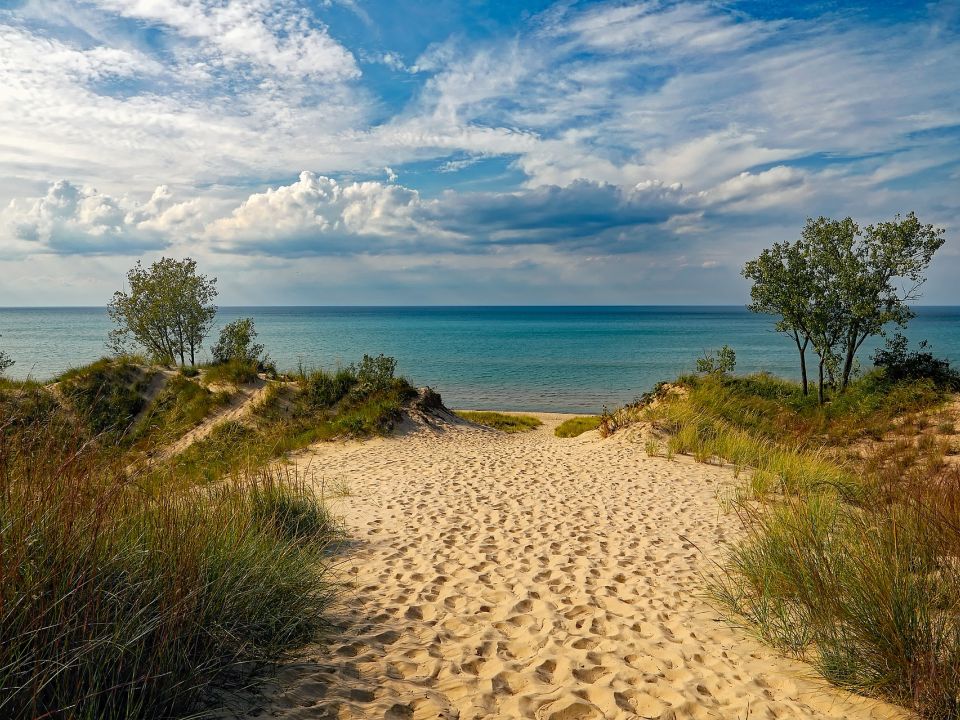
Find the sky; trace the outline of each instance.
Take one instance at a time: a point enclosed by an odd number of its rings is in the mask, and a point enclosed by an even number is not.
[[[0,0],[0,306],[104,305],[136,260],[189,256],[218,281],[222,305],[636,304],[739,304],[749,296],[739,268],[772,242],[796,238],[807,216],[852,217],[863,225],[911,211],[947,232],[947,243],[933,262],[924,303],[960,303],[960,2],[574,2],[446,0]]]

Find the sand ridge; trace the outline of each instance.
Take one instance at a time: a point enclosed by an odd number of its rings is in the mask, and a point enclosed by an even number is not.
[[[342,569],[351,582],[332,643],[282,670],[279,689],[244,715],[297,718],[536,718],[547,720],[606,718],[907,718],[897,708],[848,696],[813,679],[807,666],[781,657],[720,620],[703,597],[701,572],[708,570],[731,533],[734,519],[720,514],[716,491],[734,481],[728,469],[646,456],[641,445],[623,438],[600,439],[595,432],[573,439],[557,439],[551,432],[564,416],[540,415],[546,425],[530,433],[509,435],[457,422],[409,427],[397,437],[369,442],[319,445],[295,458],[300,470],[346,480],[353,494],[340,507],[356,541],[342,558]]]

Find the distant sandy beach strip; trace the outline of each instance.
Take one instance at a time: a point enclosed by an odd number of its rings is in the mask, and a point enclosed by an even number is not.
[[[720,512],[717,491],[734,480],[728,469],[646,456],[642,445],[620,437],[601,440],[594,431],[575,439],[554,438],[553,428],[567,416],[539,413],[545,424],[533,432],[511,435],[455,422],[412,426],[390,439],[317,446],[296,458],[297,466],[321,479],[346,481],[353,495],[339,504],[356,542],[343,555],[341,572],[355,587],[345,596],[342,634],[281,672],[281,686],[244,714],[290,718],[536,718],[559,720],[598,718],[903,718],[909,715],[882,703],[853,698],[812,679],[810,668],[782,657],[723,622],[702,596],[702,572],[709,571],[736,522]]]

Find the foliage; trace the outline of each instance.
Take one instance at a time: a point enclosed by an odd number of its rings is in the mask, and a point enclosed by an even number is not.
[[[320,370],[304,376],[301,383],[307,401],[315,408],[331,408],[343,399],[358,383],[358,378],[350,368],[342,368],[332,373]]]
[[[158,494],[148,493],[136,477],[128,477],[122,460],[100,453],[64,413],[36,423],[25,419],[0,434],[0,683],[0,716],[14,720],[51,717],[97,720],[193,716],[204,709],[211,687],[244,682],[248,672],[317,637],[333,588],[323,580],[327,565],[322,552],[332,529],[320,500],[304,486],[264,472],[202,492],[172,492],[168,482]]]
[[[517,414],[509,414],[487,411],[457,411],[456,414],[460,417],[471,422],[489,427],[508,433],[515,433],[529,431],[541,426],[542,422],[536,416]]]
[[[104,358],[88,366],[68,371],[61,376],[59,384],[61,392],[93,435],[105,433],[118,437],[126,434],[136,416],[145,406],[144,392],[150,380],[150,373],[129,358],[122,357],[116,359]]]
[[[736,355],[734,350],[727,345],[723,345],[717,352],[705,351],[702,357],[697,359],[696,364],[697,372],[708,374],[722,374],[732,373],[736,365]]]
[[[751,302],[747,307],[752,312],[780,316],[775,326],[777,331],[788,335],[793,339],[799,353],[803,393],[808,393],[808,380],[805,353],[810,341],[807,316],[810,298],[816,292],[803,244],[799,242],[780,242],[762,251],[759,257],[746,263],[742,271],[744,277],[752,281],[751,292]]]
[[[889,323],[904,326],[914,315],[907,304],[919,297],[919,289],[925,281],[925,272],[935,253],[945,242],[943,230],[921,224],[913,212],[902,218],[897,216],[891,221],[867,226],[863,230],[849,217],[842,220],[808,219],[798,241],[775,245],[744,265],[743,275],[753,281],[750,310],[779,316],[777,329],[792,336],[798,348],[805,389],[806,383],[805,347],[810,343],[818,356],[818,401],[825,402],[825,385],[838,384],[842,392],[850,385],[857,352],[867,338],[880,334]]]
[[[7,354],[2,350],[0,350],[0,374],[1,376],[4,372],[15,364],[15,361]]]
[[[360,362],[353,370],[357,383],[357,391],[361,393],[368,393],[381,391],[389,387],[394,378],[396,366],[396,359],[382,354],[375,357],[365,354]]]
[[[555,428],[554,434],[558,437],[565,438],[569,438],[576,437],[586,432],[597,429],[600,423],[600,416],[580,416],[567,419]]]
[[[217,343],[213,347],[211,351],[215,364],[225,364],[231,362],[240,362],[257,366],[263,361],[264,346],[255,342],[258,335],[252,318],[241,318],[228,323],[221,329]]]
[[[910,381],[930,379],[936,386],[960,391],[960,371],[951,368],[948,360],[937,358],[927,350],[928,345],[926,341],[921,342],[918,350],[911,353],[907,351],[908,341],[903,335],[898,334],[888,339],[885,347],[877,350],[872,359],[876,366],[883,369],[885,375],[891,382]]]
[[[240,359],[234,359],[222,364],[217,364],[205,367],[202,376],[202,381],[207,385],[227,384],[232,385],[244,385],[256,381],[259,377],[257,364]]]
[[[184,366],[189,355],[190,365],[195,365],[196,354],[210,327],[216,312],[213,302],[217,294],[215,286],[216,280],[196,273],[196,261],[189,258],[178,260],[164,257],[145,268],[138,262],[127,274],[128,291],[117,291],[108,305],[108,313],[117,326],[110,334],[110,341],[113,348],[120,352],[129,350],[131,346],[141,346],[155,361],[167,363],[177,360]]]

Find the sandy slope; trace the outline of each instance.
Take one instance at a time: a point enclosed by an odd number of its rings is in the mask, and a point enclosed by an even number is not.
[[[358,542],[346,553],[343,569],[356,583],[343,605],[344,631],[333,646],[315,649],[316,659],[286,667],[271,700],[243,714],[295,718],[540,718],[558,720],[585,718],[882,718],[899,716],[892,707],[850,698],[811,680],[806,667],[777,656],[723,623],[700,596],[700,576],[729,534],[733,519],[719,515],[716,490],[733,479],[725,469],[646,457],[641,445],[622,439],[599,440],[594,433],[570,441],[552,437],[559,416],[543,416],[547,426],[532,433],[510,436],[470,426],[413,429],[402,437],[364,443],[319,446],[297,460],[321,477],[347,479],[354,494],[341,507]]]

